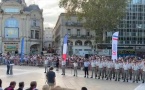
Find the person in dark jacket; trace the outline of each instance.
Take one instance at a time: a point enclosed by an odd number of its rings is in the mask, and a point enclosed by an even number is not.
[[[23,90],[24,86],[24,82],[20,82],[19,84],[19,88],[16,90]]]
[[[14,90],[15,86],[16,86],[16,82],[15,81],[11,81],[13,82],[10,82],[10,86],[4,89],[5,90]]]
[[[56,71],[60,70],[59,69],[59,58],[57,58],[56,65]]]
[[[35,88],[38,86],[37,85],[37,82],[36,81],[32,81],[30,84],[30,88],[26,89],[27,90],[39,90]]]
[[[6,62],[7,66],[7,74],[10,74],[10,65],[11,63],[9,58],[7,58],[7,64]]]

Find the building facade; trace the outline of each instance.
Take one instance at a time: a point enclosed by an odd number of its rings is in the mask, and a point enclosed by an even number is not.
[[[53,35],[53,29],[48,27],[49,28],[45,28],[43,32],[44,33],[43,36],[43,45],[45,49],[51,48],[52,47],[53,37],[52,39]]]
[[[133,55],[138,54],[145,53],[145,0],[132,0],[128,5],[125,17],[121,20],[119,25],[117,27],[115,31],[119,31],[119,43],[118,50],[119,55]],[[112,50],[111,49],[112,38],[113,32],[107,32],[106,35],[107,36],[106,39],[106,44],[102,45],[99,45],[104,47],[100,47],[104,49],[108,49]]]
[[[94,51],[93,47],[95,43],[94,44],[95,40],[95,35],[94,31],[85,29],[82,24],[83,22],[78,21],[76,16],[72,15],[69,19],[65,17],[67,16],[66,15],[65,13],[61,13],[59,17],[55,27],[53,31],[53,36],[55,49],[57,50],[57,54],[62,54],[62,50],[63,40],[64,36],[67,34],[69,35],[68,46],[68,54],[71,55],[78,55],[85,56],[87,54],[93,54],[94,52]]]
[[[43,15],[42,17],[43,10],[38,7],[40,6],[34,4],[29,6],[26,5],[25,0],[2,0],[0,4],[0,43],[0,52],[3,53],[8,53],[6,52],[15,53],[20,53],[21,49],[21,41],[23,37],[25,41],[25,54],[36,53],[38,53],[42,51],[43,30]]]

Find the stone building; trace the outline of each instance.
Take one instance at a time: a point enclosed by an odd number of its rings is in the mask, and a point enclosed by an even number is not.
[[[92,54],[94,53],[94,49],[93,48],[95,44],[94,41],[95,43],[95,35],[94,31],[85,29],[82,24],[83,22],[78,21],[76,16],[74,15],[72,15],[69,19],[67,18],[66,17],[65,13],[61,13],[59,17],[55,27],[53,31],[54,44],[55,48],[56,49],[58,54],[62,54],[62,50],[63,40],[64,36],[67,34],[69,35],[68,46],[68,54],[71,55],[75,55],[73,54],[78,55],[85,56],[87,54]]]
[[[43,10],[39,8],[39,6],[34,4],[32,5],[27,6],[25,2],[25,0],[2,0],[0,4],[0,43],[0,52],[3,53],[9,52],[12,53],[20,53],[21,49],[21,41],[23,37],[25,41],[25,54],[35,53],[39,53],[42,51],[43,35],[43,14],[42,16]]]

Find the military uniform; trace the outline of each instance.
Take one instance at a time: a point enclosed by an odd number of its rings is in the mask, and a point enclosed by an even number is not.
[[[120,78],[120,65],[117,61],[115,64],[115,81],[119,80],[118,81],[121,79]]]
[[[125,83],[125,81],[126,79],[128,83],[128,64],[125,62],[123,65],[123,79]]]
[[[136,63],[132,66],[133,74],[133,82],[135,82],[135,79],[138,84],[138,75],[139,71],[139,67]]]

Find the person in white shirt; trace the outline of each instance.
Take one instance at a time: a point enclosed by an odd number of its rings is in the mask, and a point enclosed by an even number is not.
[[[65,73],[66,61],[62,59],[62,75],[65,75]]]
[[[93,74],[95,73],[95,78],[96,76],[96,60],[94,59],[92,59],[91,64],[92,74],[91,78],[93,78]]]
[[[145,62],[142,68],[143,76],[143,82],[141,83],[144,83],[145,81]]]
[[[111,65],[112,62],[111,61],[107,61],[106,65],[107,69],[106,67],[107,79],[106,80],[110,79],[111,81],[112,75],[111,71],[112,69],[112,65],[111,67],[112,63]]]
[[[128,67],[128,63],[126,62],[124,62],[123,67],[123,71],[124,69],[123,73],[123,77],[124,81],[123,81],[124,83],[126,79],[128,83],[128,72],[129,74],[128,70],[129,68]]]
[[[74,61],[73,65],[74,67],[74,76],[78,77],[77,76],[77,71],[78,65],[77,61]]]
[[[88,76],[87,77],[87,79],[89,74],[88,69],[90,64],[89,60],[85,60],[84,63],[84,68],[85,76],[84,77]]]
[[[45,72],[44,73],[48,72],[47,71],[48,63],[48,59],[46,57],[44,62]]]
[[[135,81],[135,79],[138,84],[138,79],[139,67],[135,61],[133,67],[132,65],[133,75],[133,84]]]
[[[98,72],[99,74],[98,79],[100,79],[101,75],[103,80],[103,67],[104,69],[103,65],[103,61],[99,61],[98,64],[99,71]]]
[[[120,81],[120,66],[118,61],[115,62],[115,68],[114,66],[115,70],[115,81],[118,81],[116,80]]]

